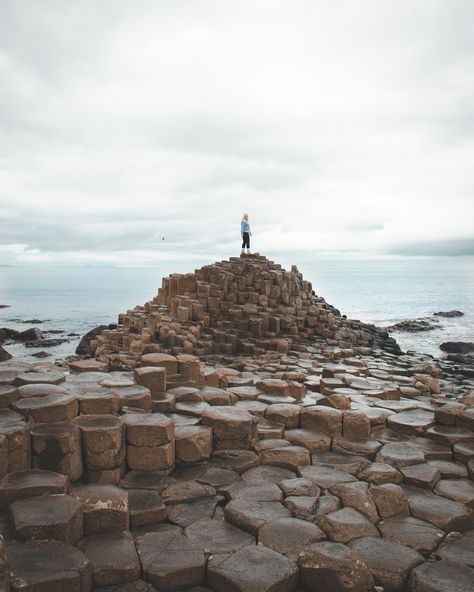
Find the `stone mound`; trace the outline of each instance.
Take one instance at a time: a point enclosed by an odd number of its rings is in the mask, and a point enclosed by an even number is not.
[[[163,352],[175,355],[185,353],[203,356],[214,354],[233,355],[239,353],[256,356],[268,350],[286,353],[295,344],[321,338],[339,347],[368,346],[384,347],[395,353],[400,353],[395,341],[383,330],[357,321],[348,320],[322,298],[315,295],[310,282],[304,280],[296,265],[289,272],[261,255],[247,255],[205,266],[193,273],[172,275],[164,279],[156,297],[151,301],[119,316],[117,329],[104,331],[90,342],[90,349],[97,359],[112,362],[117,366],[134,367],[142,355],[155,352]]]

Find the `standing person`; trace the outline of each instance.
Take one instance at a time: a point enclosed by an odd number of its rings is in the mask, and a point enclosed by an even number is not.
[[[250,225],[248,219],[248,215],[249,214],[245,213],[241,221],[241,235],[243,240],[242,244],[242,248],[241,255],[245,254],[245,247],[247,250],[247,254],[250,255],[250,238],[251,234],[250,229]]]

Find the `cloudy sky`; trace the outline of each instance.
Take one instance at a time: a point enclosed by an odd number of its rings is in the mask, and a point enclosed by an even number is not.
[[[474,3],[470,0],[165,0],[1,0],[0,11],[0,264],[153,264],[166,260],[210,260],[238,253],[240,220],[244,211],[250,213],[254,249],[273,256],[290,252],[308,261],[320,257],[377,257],[474,254]]]

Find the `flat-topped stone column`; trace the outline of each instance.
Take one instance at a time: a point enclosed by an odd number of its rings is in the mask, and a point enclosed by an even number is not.
[[[215,450],[226,449],[242,449],[247,450],[252,448],[257,439],[257,418],[247,411],[233,407],[227,406],[216,406],[204,410],[202,416],[202,424],[212,428],[213,432],[213,445]]]
[[[0,473],[4,474],[8,472],[30,469],[31,464],[30,426],[26,424],[24,417],[13,410],[0,410]]]
[[[32,461],[33,468],[49,470],[61,473],[69,477],[70,481],[75,481],[81,477],[83,472],[83,467],[81,449],[81,433],[79,427],[69,423],[57,422],[59,423],[41,424],[35,424],[31,429]]]
[[[126,428],[127,454],[127,465],[131,470],[150,471],[169,471],[173,469],[175,461],[175,430],[174,421],[159,413],[148,414],[134,413],[124,415],[124,421]]]
[[[74,421],[75,425],[80,429],[82,438],[82,452],[85,471],[84,477],[87,482],[94,483],[104,483],[117,484],[125,472],[125,431],[123,422],[119,417],[108,415],[86,415],[78,417]]]

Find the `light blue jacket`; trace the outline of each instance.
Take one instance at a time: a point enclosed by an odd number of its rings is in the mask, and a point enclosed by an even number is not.
[[[245,232],[249,233],[249,235],[251,234],[250,229],[250,225],[248,221],[242,220],[241,223],[241,234],[242,236]]]

